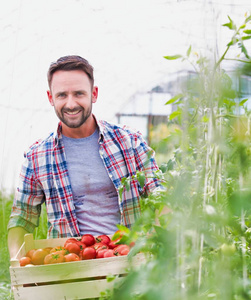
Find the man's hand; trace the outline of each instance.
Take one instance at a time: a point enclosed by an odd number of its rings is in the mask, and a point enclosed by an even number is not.
[[[14,228],[10,228],[8,232],[8,246],[9,250],[10,258],[11,259],[15,257],[18,251],[22,245],[24,241],[24,235],[28,233],[23,227],[12,227]]]

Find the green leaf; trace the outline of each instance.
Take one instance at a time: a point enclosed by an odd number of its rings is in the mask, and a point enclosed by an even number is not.
[[[130,233],[130,229],[124,225],[122,224],[118,224],[116,225],[118,229],[118,230],[122,231],[124,234],[129,235]]]
[[[181,111],[179,110],[175,110],[177,111],[172,112],[169,117],[169,120],[172,120],[177,117],[181,115]]]
[[[245,56],[245,57],[249,59],[250,58],[247,51],[246,47],[242,44],[240,45],[241,51]]]
[[[249,99],[243,99],[239,104],[239,106],[243,106],[248,100]]]
[[[251,21],[251,15],[245,19],[245,23],[249,23],[247,22]]]
[[[209,121],[209,117],[205,115],[204,115],[201,120],[202,122],[207,123]]]
[[[107,282],[111,282],[115,280],[117,277],[116,275],[107,275],[106,280],[107,278]]]
[[[227,44],[227,46],[231,46],[236,44],[239,40],[240,39],[234,38]]]
[[[240,39],[243,40],[247,40],[251,39],[251,35],[249,36],[244,36]]]
[[[251,30],[249,29],[242,31],[247,34],[251,34]]]
[[[230,22],[228,23],[223,24],[223,26],[227,27],[231,30],[236,30],[236,26],[231,18],[228,16],[228,18]]]
[[[182,57],[182,55],[175,55],[171,56],[164,56],[164,58],[170,60],[174,60],[178,59]]]
[[[137,179],[142,189],[144,187],[146,178],[144,172],[137,172]]]
[[[182,96],[183,98],[183,94],[178,94],[172,98],[165,103],[165,105],[174,103],[175,102],[181,98]]]
[[[125,187],[128,192],[130,189],[130,178],[127,178],[127,180],[125,180]]]
[[[233,101],[228,99],[224,99],[223,102],[229,107],[235,106],[237,104]]]
[[[188,49],[186,54],[188,58],[190,56],[191,50],[192,49],[191,44]]]

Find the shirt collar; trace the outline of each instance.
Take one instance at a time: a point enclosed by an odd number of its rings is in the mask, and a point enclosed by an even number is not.
[[[102,120],[97,120],[96,116],[93,113],[93,116],[96,122],[99,129],[99,140],[102,141],[104,136],[105,125],[104,124]],[[54,142],[55,144],[53,145],[57,146],[58,142],[58,141],[62,139],[62,124],[61,120],[58,124],[57,130],[54,133]]]

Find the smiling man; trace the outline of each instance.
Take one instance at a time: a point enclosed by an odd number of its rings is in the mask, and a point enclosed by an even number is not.
[[[146,143],[139,132],[133,131],[125,126],[120,126],[96,119],[92,112],[92,106],[98,99],[98,88],[94,85],[93,68],[86,59],[79,56],[66,56],[60,58],[50,66],[48,73],[48,81],[49,89],[47,93],[50,104],[54,107],[55,112],[60,121],[57,130],[49,135],[46,139],[35,142],[25,154],[25,159],[21,169],[19,184],[17,188],[8,227],[9,231],[8,238],[10,256],[14,257],[23,241],[24,234],[33,231],[38,226],[41,206],[45,202],[48,220],[48,238],[79,236],[88,233],[95,235],[104,234],[113,234],[117,229],[116,225],[121,223],[130,228],[140,215],[140,198],[161,186],[154,173],[159,169],[154,158],[154,152]],[[134,178],[130,182],[130,187],[124,190],[121,198],[118,191],[123,178],[133,178],[137,171],[145,172],[146,178],[144,188]]]

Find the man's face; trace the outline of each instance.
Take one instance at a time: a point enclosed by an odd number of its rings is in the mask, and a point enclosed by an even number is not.
[[[62,70],[54,72],[52,79],[50,91],[47,92],[49,100],[52,106],[54,106],[55,111],[59,119],[69,128],[80,128],[88,120],[91,115],[92,111],[92,103],[96,103],[98,92],[97,86],[92,88],[88,77],[86,73],[80,70],[66,71],[60,71]]]

